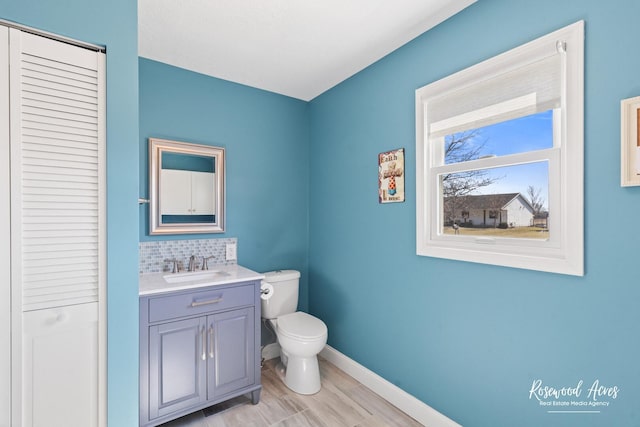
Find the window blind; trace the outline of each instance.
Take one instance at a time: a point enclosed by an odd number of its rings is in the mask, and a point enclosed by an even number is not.
[[[431,138],[440,137],[462,131],[481,127],[554,108],[560,107],[562,80],[562,54],[555,53],[550,56],[507,72],[502,73],[460,89],[443,93],[429,100],[426,106],[429,126],[429,134]]]

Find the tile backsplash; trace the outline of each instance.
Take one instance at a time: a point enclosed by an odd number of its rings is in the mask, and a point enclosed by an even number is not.
[[[142,242],[139,243],[139,273],[154,273],[167,271],[171,270],[173,263],[165,260],[174,259],[178,259],[180,271],[184,271],[188,265],[190,256],[196,255],[196,267],[200,270],[202,262],[202,257],[215,257],[208,261],[208,266],[236,264],[237,261],[226,261],[226,245],[230,243],[237,243],[237,238],[219,238],[213,239],[173,240],[162,241]]]

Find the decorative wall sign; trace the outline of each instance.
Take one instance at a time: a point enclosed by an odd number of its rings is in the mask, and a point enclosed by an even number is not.
[[[621,186],[640,186],[640,97],[626,99],[621,101]]]
[[[378,182],[379,192],[379,203],[405,202],[404,169],[404,148],[399,149],[379,154],[378,158],[379,172],[379,178]]]

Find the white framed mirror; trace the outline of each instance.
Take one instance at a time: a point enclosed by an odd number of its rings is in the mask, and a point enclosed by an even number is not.
[[[224,233],[225,199],[225,148],[153,138],[149,138],[150,228],[150,235],[175,234],[213,233]]]

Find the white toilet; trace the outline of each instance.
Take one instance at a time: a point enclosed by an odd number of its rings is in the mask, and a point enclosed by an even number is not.
[[[313,394],[318,392],[321,387],[317,355],[324,347],[327,341],[328,332],[325,324],[320,319],[303,312],[296,312],[298,301],[299,284],[300,272],[292,270],[280,270],[265,273],[263,284],[270,284],[273,288],[271,295],[266,299],[262,299],[262,317],[269,320],[275,331],[281,350],[281,359],[285,369],[284,382],[290,389],[299,394]]]

